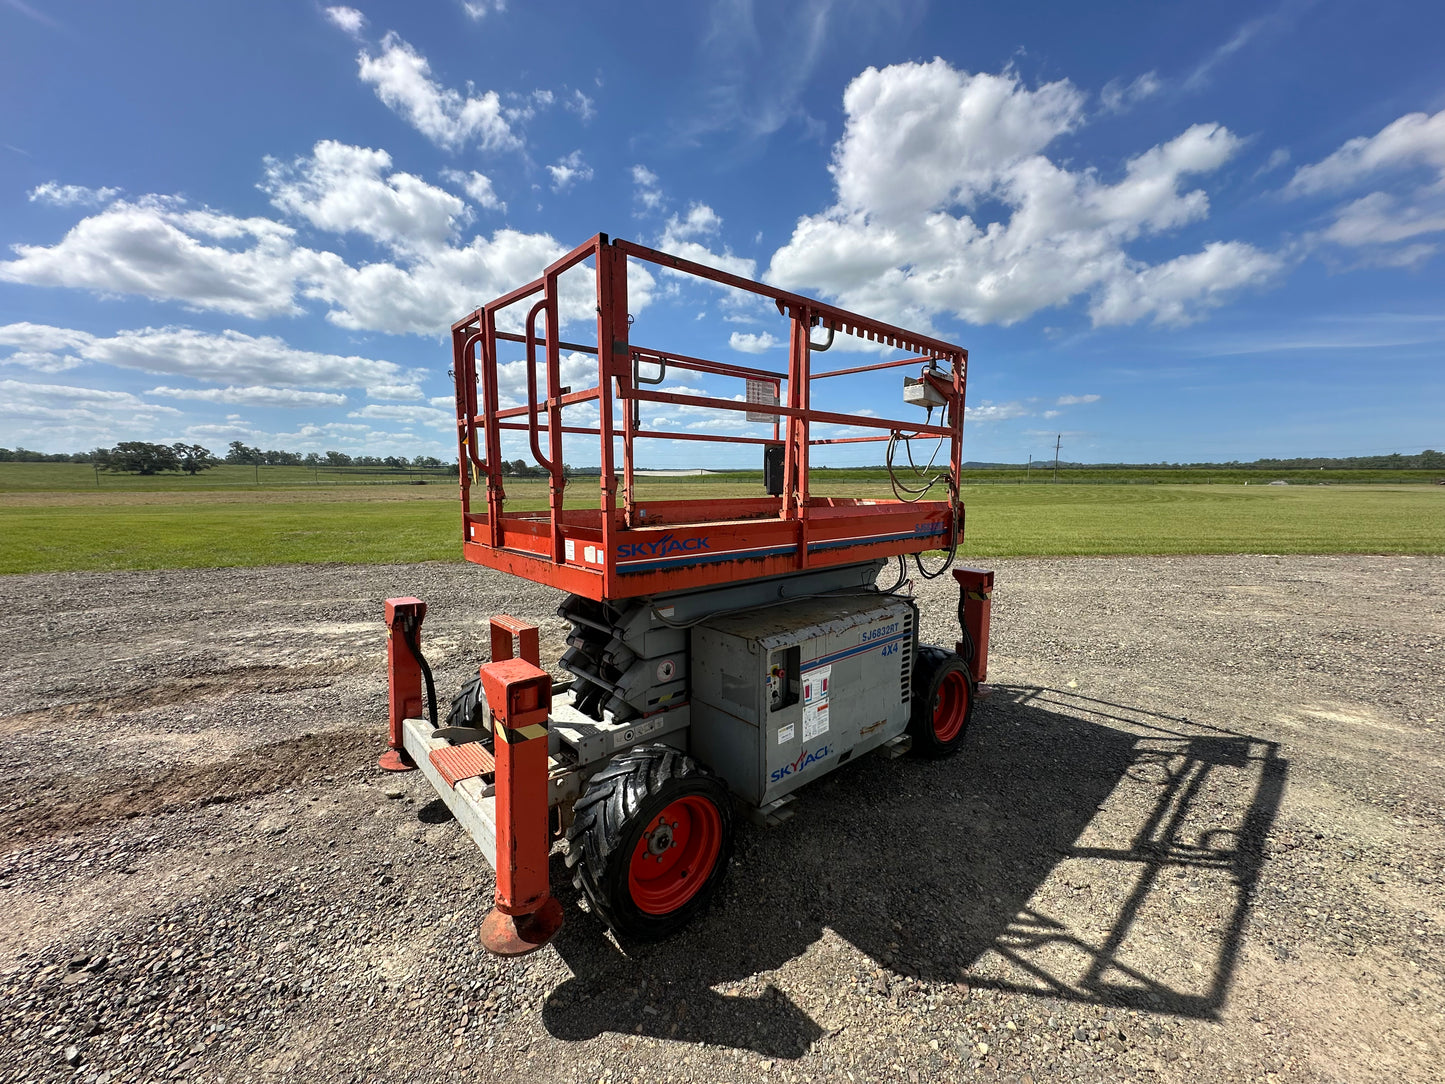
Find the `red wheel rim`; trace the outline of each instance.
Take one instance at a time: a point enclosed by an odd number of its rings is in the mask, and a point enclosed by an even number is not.
[[[954,740],[962,729],[967,716],[969,689],[965,675],[960,670],[951,670],[945,676],[938,690],[935,700],[933,720],[933,727],[936,738],[945,743]]]
[[[653,817],[644,830],[630,860],[628,878],[630,894],[637,907],[647,914],[662,915],[676,911],[700,891],[711,873],[719,855],[722,841],[722,825],[720,813],[712,802],[700,796],[688,796],[674,801]]]

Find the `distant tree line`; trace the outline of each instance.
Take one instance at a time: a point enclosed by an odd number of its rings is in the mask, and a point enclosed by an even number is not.
[[[401,470],[442,469],[450,465],[433,456],[354,456],[338,451],[303,453],[252,448],[239,441],[233,441],[223,460],[203,446],[178,442],[169,445],[128,440],[109,448],[96,448],[89,452],[73,453],[43,453],[20,448],[0,448],[0,462],[88,463],[104,471],[148,475],[176,471],[194,475],[222,463],[253,465],[323,467],[363,467]]]
[[[354,456],[338,451],[301,453],[248,447],[242,441],[232,441],[224,461],[233,464],[254,464],[280,466],[335,467],[353,466],[401,469],[439,469],[450,465],[433,456],[418,456],[410,459],[404,456],[381,457],[365,455]]]

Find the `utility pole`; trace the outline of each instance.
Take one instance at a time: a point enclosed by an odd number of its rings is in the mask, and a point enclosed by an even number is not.
[[[1032,455],[1030,454],[1028,459],[1028,463],[1026,467],[1026,481],[1030,480],[1031,474],[1031,467]]]
[[[1061,442],[1061,434],[1058,434],[1056,440],[1056,452],[1054,464],[1053,481],[1055,483],[1057,482],[1059,458],[1059,449]]]

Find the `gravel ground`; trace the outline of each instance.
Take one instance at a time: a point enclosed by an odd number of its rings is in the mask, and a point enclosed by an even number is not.
[[[0,582],[7,653],[0,667],[0,1009],[3,1081],[660,1081],[1427,1081],[1444,1079],[1445,971],[1445,559],[1259,557],[999,561],[990,680],[962,755],[945,762],[867,758],[811,784],[785,826],[742,829],[729,879],[715,907],[671,942],[624,953],[561,883],[567,925],[552,946],[520,962],[489,958],[475,939],[493,892],[492,872],[418,775],[385,776],[373,767],[385,725],[382,598],[413,593],[432,603],[423,634],[442,689],[453,690],[483,658],[486,616],[503,610],[544,623],[544,659],[562,650],[555,594],[480,569],[442,564],[5,577]],[[925,640],[954,640],[952,583],[920,585]]]

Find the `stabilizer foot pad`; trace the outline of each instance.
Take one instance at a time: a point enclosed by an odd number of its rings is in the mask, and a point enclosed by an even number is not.
[[[478,743],[471,742],[434,750],[429,755],[430,761],[449,786],[455,787],[460,780],[491,774],[496,770],[493,755]]]
[[[542,948],[560,929],[563,923],[562,906],[556,898],[549,896],[535,912],[523,915],[512,916],[493,908],[488,914],[481,927],[480,936],[484,948],[497,955],[510,957],[524,955]]]

